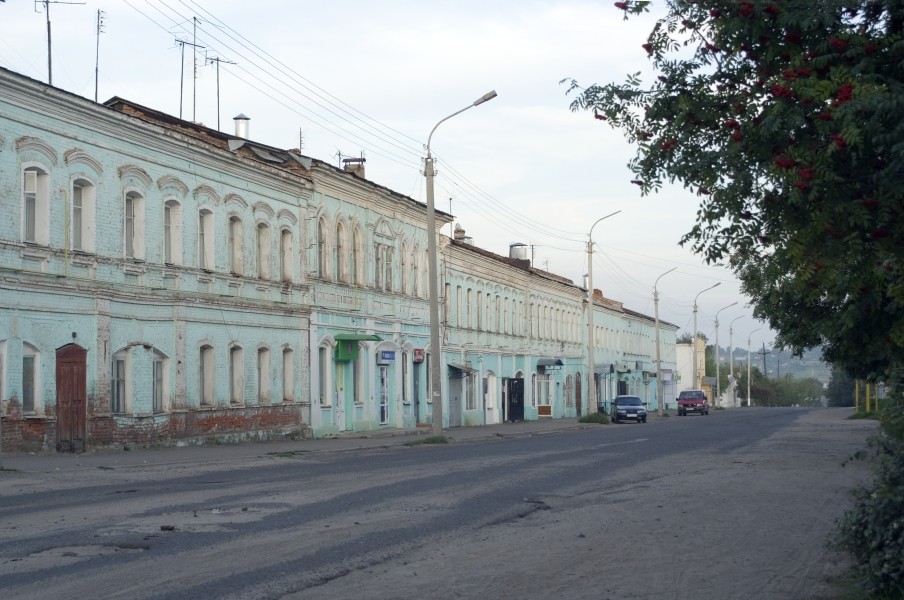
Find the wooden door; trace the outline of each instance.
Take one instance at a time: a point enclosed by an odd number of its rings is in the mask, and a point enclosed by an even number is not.
[[[87,350],[75,344],[69,344],[58,349],[56,355],[57,427],[57,451],[66,452],[84,452],[86,447],[86,423],[87,417],[86,394],[86,364]]]

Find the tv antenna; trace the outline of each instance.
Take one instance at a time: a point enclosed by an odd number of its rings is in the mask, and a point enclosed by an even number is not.
[[[48,85],[52,85],[52,47],[51,24],[49,13],[49,5],[51,4],[84,5],[86,2],[72,2],[60,0],[35,0],[35,12],[38,12],[37,7],[38,4],[43,4],[46,17],[47,39],[48,67]]]

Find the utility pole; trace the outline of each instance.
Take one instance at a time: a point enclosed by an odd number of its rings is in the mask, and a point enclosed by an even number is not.
[[[99,64],[99,44],[100,34],[104,32],[103,25],[104,11],[98,9],[97,13],[96,30],[96,55],[95,78],[95,92],[94,99],[96,103],[98,100]]]
[[[761,355],[762,353],[763,371],[763,375],[767,380],[768,378],[766,364],[766,355],[765,344],[763,341]]]
[[[47,41],[47,52],[48,74],[48,85],[52,85],[52,46],[51,23],[49,12],[49,8],[50,4],[85,4],[85,2],[70,2],[59,0],[35,0],[36,5],[39,3],[44,5],[46,19]]]

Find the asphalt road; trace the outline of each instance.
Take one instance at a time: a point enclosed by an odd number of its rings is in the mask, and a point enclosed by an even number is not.
[[[546,435],[410,447],[390,445],[333,453],[299,451],[239,461],[139,465],[54,472],[0,472],[0,588],[5,599],[62,597],[93,598],[630,598],[832,598],[832,579],[845,563],[822,543],[834,520],[848,503],[848,489],[868,475],[866,464],[840,465],[874,431],[875,423],[845,420],[849,412],[827,409],[749,409],[653,420],[647,424],[610,425]]]

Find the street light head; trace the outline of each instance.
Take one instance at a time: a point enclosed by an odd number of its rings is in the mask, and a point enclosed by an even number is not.
[[[472,106],[477,106],[483,103],[496,97],[497,95],[496,91],[492,90],[474,101]]]

